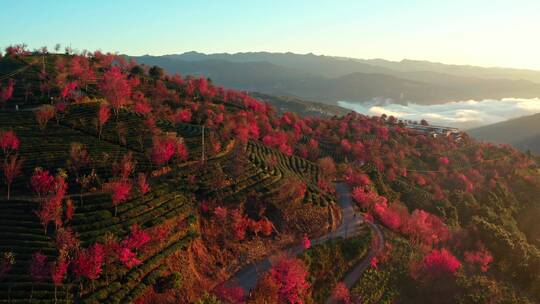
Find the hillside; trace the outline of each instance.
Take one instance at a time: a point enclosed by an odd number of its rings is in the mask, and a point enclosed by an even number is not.
[[[2,165],[0,196],[0,301],[8,303],[36,302],[45,303],[336,303],[349,301],[367,303],[537,303],[540,299],[540,226],[536,220],[540,214],[540,176],[536,158],[508,147],[481,143],[464,134],[458,139],[412,131],[391,117],[369,117],[355,113],[340,115],[304,116],[280,110],[245,93],[221,87],[204,77],[168,75],[158,68],[149,69],[115,55],[98,52],[81,54],[56,54],[29,51],[13,45],[0,60],[0,93],[3,108],[0,112],[0,154]],[[306,102],[296,101],[305,109]]]
[[[469,130],[470,135],[477,139],[495,143],[510,144],[523,151],[527,151],[528,150],[536,154],[540,154],[540,113],[532,115],[509,120],[498,123]]]
[[[170,72],[188,75],[205,75],[219,84],[239,89],[277,95],[284,95],[333,104],[340,100],[363,102],[379,97],[390,98],[399,103],[410,101],[421,104],[436,104],[450,101],[465,100],[499,99],[509,97],[532,98],[540,95],[540,72],[525,70],[448,65],[419,61],[404,60],[400,62],[319,56],[311,54],[302,55],[290,53],[269,53],[205,54],[193,52],[175,55],[132,57],[138,61],[147,65],[158,65]]]
[[[278,110],[280,114],[287,112],[295,113],[303,117],[311,116],[314,117],[324,117],[328,118],[334,116],[341,116],[350,112],[350,110],[337,106],[314,102],[292,97],[278,96],[270,95],[254,92],[249,94],[257,99],[270,104]]]

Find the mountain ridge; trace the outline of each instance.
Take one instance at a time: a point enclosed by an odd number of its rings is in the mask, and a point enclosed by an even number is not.
[[[334,104],[339,100],[348,100],[358,102],[368,101],[374,98],[390,98],[399,103],[410,102],[422,104],[437,104],[451,101],[466,100],[498,99],[508,97],[532,98],[540,96],[540,71],[499,68],[489,68],[459,65],[448,65],[426,61],[404,60],[397,62],[379,59],[359,59],[309,54],[258,52],[206,54],[192,51],[187,53],[156,56],[147,55],[136,57],[131,57],[144,64],[162,66],[170,73],[206,75],[219,84],[233,87],[239,89],[277,95],[296,97]],[[387,82],[381,80],[381,75],[392,76]],[[411,81],[419,83],[416,88],[411,88]],[[362,79],[358,79],[358,73],[366,74]],[[340,81],[349,83],[345,89]],[[370,94],[361,88],[369,87]],[[402,90],[409,87],[412,91]]]

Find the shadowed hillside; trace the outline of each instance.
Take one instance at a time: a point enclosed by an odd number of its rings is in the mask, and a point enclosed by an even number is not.
[[[536,154],[540,154],[540,114],[536,114],[506,121],[469,130],[470,135],[477,139],[495,143],[499,143],[510,144],[523,151],[530,151]]]

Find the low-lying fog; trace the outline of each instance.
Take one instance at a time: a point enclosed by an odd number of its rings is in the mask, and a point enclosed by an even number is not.
[[[540,112],[540,98],[531,99],[505,98],[500,100],[491,100],[473,101],[475,100],[452,102],[443,104],[431,105],[422,105],[411,103],[404,105],[386,102],[372,102],[360,103],[345,101],[339,101],[337,105],[367,115],[380,115],[384,113],[388,115],[392,115],[400,119],[420,121],[422,119],[426,119],[430,124],[456,127],[462,129],[469,129],[510,119],[522,116],[531,115]]]

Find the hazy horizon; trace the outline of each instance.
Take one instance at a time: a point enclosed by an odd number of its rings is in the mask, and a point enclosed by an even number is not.
[[[286,54],[305,55],[312,55],[322,57],[359,60],[381,60],[391,62],[413,61],[424,62],[454,66],[467,66],[485,68],[493,68],[512,69],[536,71],[540,72],[540,67],[536,68],[529,68],[509,66],[485,65],[478,65],[467,63],[452,63],[439,61],[435,61],[419,58],[405,58],[393,60],[392,59],[377,57],[352,57],[313,53],[315,52],[300,53],[288,51],[278,51],[258,50],[248,51],[226,52],[222,52],[218,51],[214,52],[204,52],[196,50],[177,51],[179,52],[156,54],[152,54],[148,53],[144,54],[134,54],[126,53],[121,55],[138,57],[139,56],[165,56],[180,55],[188,53],[198,53],[206,55],[219,55],[223,54],[230,55],[254,53]],[[54,52],[55,43],[52,45],[46,45],[34,46],[28,45],[29,49],[37,49],[44,46],[48,48],[50,52]],[[76,52],[82,52],[83,50],[92,51],[98,50],[103,51],[103,48],[91,49],[79,49],[72,45],[66,45],[72,48]],[[62,53],[64,48],[67,46],[60,43],[62,49],[58,52]],[[3,49],[11,44],[6,45],[1,45],[0,48]],[[119,52],[110,51],[108,52],[119,54]]]
[[[312,55],[322,57],[359,60],[382,60],[390,62],[415,61],[425,62],[448,65],[461,66],[469,66],[485,68],[493,68],[514,69],[531,70],[540,72],[540,68],[526,68],[507,66],[485,65],[478,65],[466,63],[452,63],[439,61],[435,61],[419,58],[405,58],[393,60],[392,59],[377,57],[353,57],[333,55],[313,53],[315,52],[298,53],[289,51],[275,51],[277,52],[263,50],[228,52],[203,52],[196,50],[188,50],[186,51],[180,51],[175,53],[155,54],[124,54],[128,56],[165,56],[180,55],[188,53],[198,53],[206,55],[222,55],[220,54],[230,55],[256,53],[285,54],[306,55]]]
[[[150,54],[155,55],[178,53],[194,50],[206,53],[229,53],[258,51],[326,54],[330,56],[356,58],[382,58],[393,61],[407,59],[488,67],[508,67],[540,70],[538,55],[540,43],[535,37],[539,22],[535,13],[540,10],[540,2],[527,0],[490,2],[486,1],[460,1],[429,3],[418,1],[363,2],[346,0],[335,2],[317,1],[279,1],[254,3],[249,1],[219,2],[215,1],[112,1],[96,0],[90,5],[82,2],[68,1],[47,2],[34,0],[22,2],[4,2],[0,15],[0,28],[17,28],[17,31],[4,31],[0,36],[0,45],[26,43],[33,48],[60,43],[81,50],[99,50],[134,55]]]

